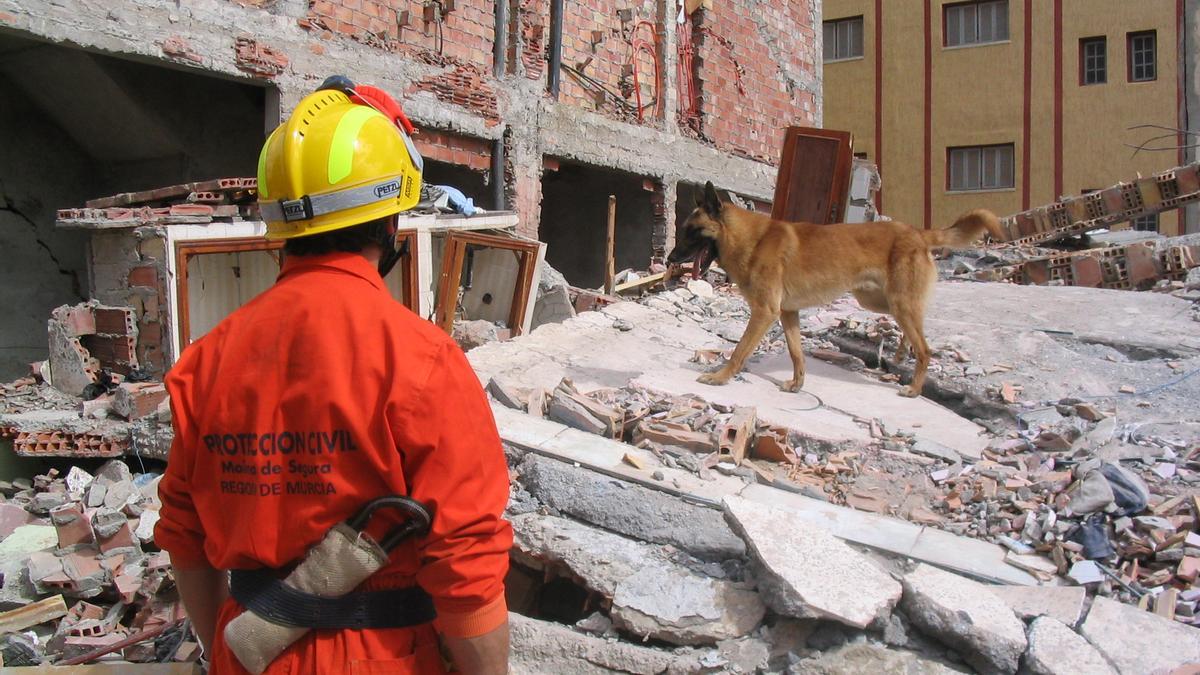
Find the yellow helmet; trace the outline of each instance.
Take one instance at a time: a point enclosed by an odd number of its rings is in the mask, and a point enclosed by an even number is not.
[[[367,222],[413,208],[420,199],[422,160],[408,135],[387,116],[370,106],[356,103],[343,91],[324,89],[304,97],[287,122],[274,129],[264,145],[258,163],[258,201],[269,239],[284,239],[322,233]]]

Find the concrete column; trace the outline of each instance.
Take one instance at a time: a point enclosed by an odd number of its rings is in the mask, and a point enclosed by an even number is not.
[[[677,28],[676,19],[679,9],[677,0],[659,0],[658,12],[662,20],[658,51],[658,56],[662,69],[662,86],[664,129],[669,134],[678,134],[677,120],[679,103],[677,70],[678,65]]]
[[[663,259],[674,246],[675,240],[675,209],[678,196],[677,191],[678,180],[673,177],[667,176],[655,180],[656,189],[652,196],[654,227],[652,235],[652,256],[656,259]]]
[[[1200,0],[1185,0],[1184,32],[1180,52],[1180,72],[1183,79],[1186,128],[1191,134],[1200,134]],[[1200,204],[1191,204],[1183,208],[1187,233],[1200,233]],[[1200,154],[1196,148],[1189,148],[1184,155],[1188,163],[1198,161]],[[1200,142],[1200,136],[1188,136],[1186,142],[1190,144]]]

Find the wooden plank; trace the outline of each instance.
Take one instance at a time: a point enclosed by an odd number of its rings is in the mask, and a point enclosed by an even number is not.
[[[608,201],[607,227],[604,289],[606,294],[612,295],[614,291],[615,267],[615,233],[616,199],[615,195],[610,195]]]
[[[651,287],[663,281],[667,278],[667,272],[662,272],[644,277],[617,285],[613,288],[611,293],[619,294],[625,292]]]
[[[60,594],[28,605],[0,613],[0,634],[12,632],[18,632],[65,616],[67,612],[66,604]]]

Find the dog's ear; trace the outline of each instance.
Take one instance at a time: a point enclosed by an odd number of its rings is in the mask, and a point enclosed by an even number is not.
[[[720,215],[722,208],[722,203],[712,182],[708,181],[705,185],[703,199],[701,203],[701,208],[710,216],[714,218]]]

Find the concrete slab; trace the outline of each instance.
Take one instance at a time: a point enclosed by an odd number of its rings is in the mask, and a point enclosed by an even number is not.
[[[930,527],[923,527],[915,545],[909,552],[909,556],[967,576],[973,576],[987,581],[1021,585],[1037,585],[1038,581],[1031,575],[1005,562],[1006,549],[982,540],[957,535]]]
[[[782,411],[789,413],[797,407],[805,406],[804,391],[819,396],[827,408],[863,418],[880,418],[889,430],[902,430],[914,433],[918,439],[927,439],[954,449],[965,457],[978,459],[988,440],[980,435],[985,429],[944,407],[924,398],[909,399],[898,395],[898,385],[879,382],[817,359],[807,358],[805,388],[799,395],[776,390]],[[784,354],[770,354],[750,364],[749,371],[776,382],[784,382],[791,378],[792,368],[790,358]]]
[[[618,303],[599,312],[587,312],[561,324],[544,325],[528,335],[507,342],[486,344],[469,352],[468,357],[483,383],[496,376],[516,387],[553,389],[564,376],[570,378],[581,391],[632,384],[670,395],[696,394],[719,404],[757,407],[760,420],[793,429],[809,438],[832,445],[870,443],[869,430],[854,419],[881,418],[889,428],[913,430],[917,436],[951,447],[968,457],[978,457],[985,444],[980,427],[929,400],[899,397],[895,386],[879,383],[815,359],[808,359],[805,392],[780,392],[778,383],[790,377],[790,363],[784,354],[760,356],[739,379],[719,388],[699,383],[695,379],[709,367],[688,362],[699,349],[728,349],[729,342],[676,315],[634,303]],[[616,321],[625,322],[632,330],[614,328]]]
[[[900,520],[843,507],[764,485],[747,485],[740,479],[719,474],[707,481],[685,471],[661,467],[650,470],[638,469],[622,461],[625,454],[634,454],[654,466],[653,455],[629,445],[576,430],[494,404],[493,409],[501,438],[506,442],[536,452],[637,481],[662,486],[717,507],[725,496],[738,494],[760,504],[790,509],[797,521],[823,528],[838,538],[898,555],[912,557],[985,581],[1005,584],[1036,585],[1038,581],[1030,575],[1004,562],[1005,549],[993,544],[924,527]],[[658,481],[652,478],[653,471],[663,471],[664,480]]]
[[[1004,562],[1005,549],[996,545],[887,517],[836,505],[761,485],[751,485],[741,492],[741,497],[764,504],[790,509],[799,522],[822,527],[839,538],[898,555],[914,558],[977,579],[994,583],[1032,586],[1038,583],[1034,577]]]

